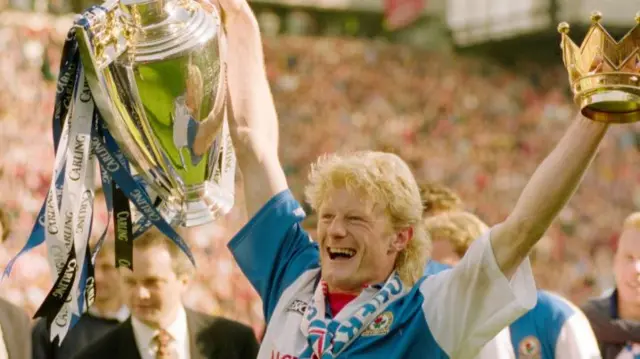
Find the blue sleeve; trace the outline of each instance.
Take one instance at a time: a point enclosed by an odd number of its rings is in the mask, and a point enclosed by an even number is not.
[[[318,247],[301,227],[299,222],[304,219],[305,213],[290,191],[286,190],[273,197],[260,210],[238,233],[230,242],[228,246],[242,271],[247,277],[262,299],[265,319],[268,323],[283,291],[307,270],[319,267],[319,254]]]

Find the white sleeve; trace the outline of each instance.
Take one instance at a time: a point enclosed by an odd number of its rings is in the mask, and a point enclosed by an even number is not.
[[[577,310],[564,324],[556,341],[555,358],[577,359],[598,359],[602,358],[597,341],[589,322],[585,315],[578,308],[573,308]]]
[[[461,261],[454,268],[429,277],[420,285],[420,290],[424,298],[423,311],[429,329],[439,345],[450,357],[458,359],[473,359],[485,344],[493,338],[503,329],[535,306],[537,298],[536,289],[528,257],[523,261],[510,281],[508,280],[498,267],[491,245],[490,230],[473,243]]]
[[[510,338],[509,329],[505,328],[494,338],[485,345],[475,359],[516,359],[512,344]]]

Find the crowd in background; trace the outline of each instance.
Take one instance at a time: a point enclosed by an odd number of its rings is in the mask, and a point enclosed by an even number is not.
[[[373,41],[328,38],[280,37],[266,40],[265,49],[268,73],[280,117],[281,158],[292,189],[300,201],[309,166],[317,156],[327,152],[373,149],[395,152],[409,162],[419,180],[443,183],[455,190],[464,201],[464,207],[492,225],[507,217],[526,181],[575,116],[563,65],[552,67],[525,63],[511,71],[485,59],[430,52]],[[51,121],[61,47],[69,22],[41,16],[37,22],[3,18],[0,27],[0,155],[0,207],[7,213],[13,231],[0,251],[1,269],[25,242],[49,185],[53,161]],[[633,166],[637,162],[640,126],[613,127],[578,191],[536,249],[535,271],[538,286],[560,292],[578,304],[612,286],[612,256],[621,222],[628,213],[640,206],[640,169]],[[197,258],[197,279],[187,297],[185,303],[207,313],[223,315],[252,325],[258,332],[262,326],[261,302],[234,262],[225,245],[246,218],[237,208],[219,222],[190,230],[188,239]],[[34,313],[52,284],[43,246],[21,257],[10,277],[0,282],[0,294]],[[103,228],[108,218],[102,210],[94,227]],[[313,216],[306,225],[313,227]]]

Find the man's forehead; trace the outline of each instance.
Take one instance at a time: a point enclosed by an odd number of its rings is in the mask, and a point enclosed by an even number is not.
[[[621,235],[618,245],[618,251],[629,251],[640,252],[640,229],[633,228],[629,228],[624,230]]]
[[[333,207],[338,206],[343,207],[372,208],[377,205],[374,199],[364,190],[356,188],[344,187],[330,187],[327,191],[322,203],[322,206],[329,207]]]
[[[123,278],[130,278],[138,280],[160,279],[166,277],[169,273],[165,273],[156,271],[151,271],[143,269],[140,269],[132,271],[130,269],[123,267],[119,267],[118,270]]]

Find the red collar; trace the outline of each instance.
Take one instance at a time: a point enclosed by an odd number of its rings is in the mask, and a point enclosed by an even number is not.
[[[357,297],[357,294],[345,293],[329,293],[326,297],[330,307],[332,316],[334,317],[349,303]]]

